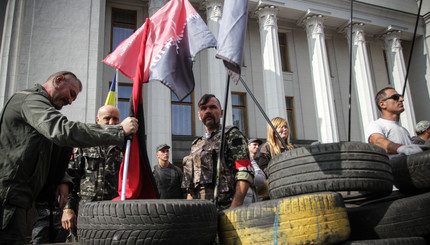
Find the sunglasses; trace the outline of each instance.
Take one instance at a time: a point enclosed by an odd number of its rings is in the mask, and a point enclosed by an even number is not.
[[[392,99],[396,101],[397,101],[401,98],[399,97],[403,97],[403,96],[399,94],[395,94],[391,96],[382,100],[382,101],[386,101],[390,99]]]

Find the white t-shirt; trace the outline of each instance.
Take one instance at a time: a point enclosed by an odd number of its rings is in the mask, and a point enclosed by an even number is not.
[[[384,135],[386,138],[394,143],[404,145],[408,145],[412,144],[409,133],[405,128],[401,126],[398,122],[381,118],[370,123],[366,131],[366,139],[369,143],[369,139],[372,134],[377,133]],[[391,158],[399,154],[392,154],[388,156]]]

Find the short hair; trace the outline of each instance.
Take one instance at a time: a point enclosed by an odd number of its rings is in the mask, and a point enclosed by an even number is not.
[[[418,122],[415,128],[415,131],[417,135],[423,134],[429,127],[430,129],[430,122],[428,121],[422,121]]]
[[[220,108],[221,109],[222,109],[220,101],[216,97],[215,95],[211,94],[204,94],[201,98],[198,103],[198,107],[199,107],[208,103],[211,98],[215,98]]]
[[[61,71],[53,74],[49,77],[47,81],[51,80],[52,85],[55,87],[56,87],[55,82],[55,78],[56,78],[61,75],[63,75],[65,78],[65,82],[69,83],[73,82],[77,82],[79,87],[79,90],[81,93],[82,89],[82,84],[80,80],[76,77],[76,75],[69,71]]]
[[[379,111],[382,111],[381,107],[379,106],[379,102],[386,97],[386,92],[384,91],[391,89],[395,90],[394,89],[393,87],[386,87],[382,89],[376,94],[375,99],[376,104]]]

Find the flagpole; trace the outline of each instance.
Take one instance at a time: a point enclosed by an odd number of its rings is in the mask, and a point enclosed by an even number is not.
[[[348,107],[348,142],[350,141],[351,137],[351,118],[352,112],[351,108],[352,94],[352,58],[353,54],[352,51],[353,41],[354,43],[353,36],[353,0],[350,0],[350,34],[349,32],[350,37],[349,50],[350,55],[349,66],[349,92],[348,96],[349,100]]]
[[[250,95],[254,102],[257,106],[265,119],[273,130],[280,141],[285,149],[289,149],[288,148],[285,142],[279,134],[262,108],[259,103],[242,78],[241,76],[239,79],[247,91],[249,95]]]
[[[407,82],[411,61],[413,51],[414,47],[414,45],[416,37],[417,28],[419,20],[422,4],[423,1],[421,0],[420,3],[417,15],[414,31],[411,48],[408,63],[405,78],[403,87],[402,92],[402,97],[406,96],[405,95],[405,93]]]
[[[129,139],[127,139],[125,156],[124,157],[124,163],[122,184],[121,195],[121,201],[127,200],[126,199],[126,185],[128,172],[129,160],[130,150],[131,140]]]
[[[119,90],[118,83],[119,85],[118,78],[118,69],[116,69],[115,74],[115,79],[116,77],[115,82],[116,83],[115,86],[116,90],[115,103],[115,107],[119,108],[118,107],[118,100]]]
[[[221,168],[220,170],[221,164],[221,159],[224,159],[225,137],[224,133],[225,133],[226,116],[224,115],[228,114],[224,111],[223,116],[222,124],[220,149],[218,156],[217,165],[217,174],[216,183],[214,191],[214,201],[216,205],[218,201],[218,191],[220,176]],[[228,98],[230,82],[230,76],[227,75],[227,80],[225,94],[224,109],[225,110],[227,110]]]

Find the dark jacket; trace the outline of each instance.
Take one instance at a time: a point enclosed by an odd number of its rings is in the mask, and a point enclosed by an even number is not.
[[[7,103],[2,112],[0,120],[0,203],[29,209],[43,187],[48,176],[51,163],[51,154],[54,143],[60,146],[74,146],[85,147],[97,145],[124,145],[124,132],[120,126],[114,126],[91,124],[70,121],[58,111],[54,107],[48,99],[48,95],[41,85],[37,84],[34,88],[15,93]]]

